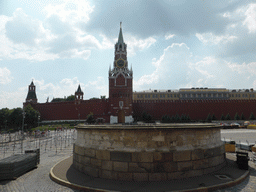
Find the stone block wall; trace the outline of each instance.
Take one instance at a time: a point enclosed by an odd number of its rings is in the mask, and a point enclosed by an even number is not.
[[[220,139],[219,129],[214,128],[210,129],[165,129],[121,129],[78,129],[79,138],[74,146],[73,161],[75,168],[91,176],[109,179],[133,181],[154,181],[178,179],[202,175],[218,170],[225,165],[225,148]]]

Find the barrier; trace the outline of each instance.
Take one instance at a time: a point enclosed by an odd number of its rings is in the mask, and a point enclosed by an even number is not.
[[[37,155],[34,153],[30,153],[32,154],[19,154],[8,157],[1,160],[0,161],[0,180],[4,180],[15,179],[21,175],[34,168],[37,167]]]

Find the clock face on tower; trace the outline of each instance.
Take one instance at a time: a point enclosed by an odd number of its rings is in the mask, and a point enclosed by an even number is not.
[[[122,59],[118,59],[116,62],[116,67],[121,68],[123,68],[125,65],[125,61]]]

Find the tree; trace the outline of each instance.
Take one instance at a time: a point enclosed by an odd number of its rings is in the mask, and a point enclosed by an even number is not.
[[[171,118],[171,122],[175,122],[176,119],[175,116],[172,116]]]
[[[240,118],[237,112],[234,117],[234,120],[240,120]]]
[[[207,122],[211,122],[212,121],[212,117],[210,113],[209,113],[206,119]]]
[[[216,116],[213,114],[212,116],[212,120],[217,120]]]
[[[181,122],[185,122],[186,120],[185,116],[186,115],[182,114],[180,120],[181,118]]]
[[[62,98],[53,98],[51,102],[62,102],[66,100]]]
[[[71,95],[67,97],[66,100],[67,101],[74,101],[75,99],[75,95]]]
[[[92,112],[90,112],[87,116],[87,120],[85,121],[89,124],[91,124],[95,123],[95,120]]]
[[[225,118],[225,120],[231,120],[231,118],[229,114],[230,113],[228,113]]]
[[[225,118],[223,114],[222,114],[220,119],[223,120],[225,120]]]
[[[18,128],[21,127],[22,123],[22,112],[23,112],[22,108],[14,108],[16,109],[12,109],[10,115],[8,117],[8,125],[9,129],[10,127],[16,129],[14,128]]]
[[[4,129],[7,124],[7,121],[10,114],[10,110],[7,108],[2,108],[0,111],[0,129]]]
[[[181,119],[180,118],[178,114],[176,114],[175,118],[175,122],[180,122]]]
[[[163,117],[162,115],[161,122],[164,123],[170,123],[171,120],[169,116],[168,115],[164,115]]]
[[[255,117],[252,111],[249,118],[249,120],[255,120]]]
[[[191,122],[191,119],[189,115],[187,115],[187,122]]]
[[[36,127],[38,123],[39,119],[37,118],[41,115],[40,114],[37,110],[35,110],[30,104],[26,106],[24,110],[26,114],[25,115],[24,124],[27,124],[28,128]]]
[[[147,112],[143,112],[142,117],[142,118],[144,122],[149,122],[147,123],[151,122],[152,118],[152,116],[151,115],[146,113]]]
[[[241,116],[241,120],[245,120],[244,114],[242,112]]]

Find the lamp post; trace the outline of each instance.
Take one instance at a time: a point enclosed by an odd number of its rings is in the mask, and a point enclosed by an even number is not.
[[[23,108],[22,116],[23,114],[22,123],[22,138],[21,149],[21,153],[23,153],[23,146],[24,132],[24,122],[25,114],[26,114]]]
[[[39,127],[40,115],[38,115],[38,127]]]

